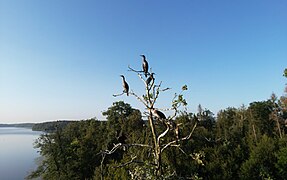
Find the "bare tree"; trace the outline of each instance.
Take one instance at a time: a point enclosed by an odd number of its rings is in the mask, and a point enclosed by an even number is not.
[[[184,127],[184,125],[180,123],[177,124],[174,120],[180,111],[180,107],[185,107],[187,103],[183,96],[183,92],[187,90],[187,86],[185,84],[182,88],[182,90],[179,94],[175,94],[173,98],[171,107],[164,109],[156,107],[156,103],[160,94],[161,93],[169,90],[172,88],[162,88],[162,82],[156,83],[155,78],[155,73],[151,72],[151,69],[147,70],[146,68],[148,65],[145,56],[141,55],[144,57],[143,66],[143,70],[137,70],[129,66],[128,65],[128,70],[136,74],[143,83],[145,90],[145,94],[141,96],[137,95],[130,87],[130,90],[126,88],[127,84],[125,85],[122,93],[112,95],[115,97],[121,96],[127,94],[133,96],[143,104],[147,110],[144,114],[146,115],[148,123],[152,136],[152,143],[148,144],[115,144],[111,150],[106,150],[101,152],[103,159],[107,155],[115,152],[118,148],[123,147],[137,146],[143,148],[151,148],[153,156],[153,162],[148,163],[155,168],[154,175],[157,177],[163,177],[164,173],[162,167],[162,154],[167,148],[172,147],[178,148],[182,152],[186,154],[181,148],[179,142],[189,140],[191,137],[197,125],[197,121],[192,124],[192,128],[188,135],[184,137],[180,137],[179,133],[180,129]],[[163,139],[169,132],[174,132],[174,139],[169,142],[164,143]],[[136,156],[133,156],[130,161],[116,167],[122,167],[129,164],[134,163],[143,163],[136,160]],[[167,117],[162,111],[172,111],[171,115]],[[156,126],[160,126],[164,128],[156,128]]]

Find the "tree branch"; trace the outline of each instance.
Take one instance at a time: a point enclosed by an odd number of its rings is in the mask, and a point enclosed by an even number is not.
[[[159,135],[157,139],[158,143],[159,143],[161,138],[165,136],[170,129],[169,125],[167,125],[166,124],[167,128],[164,132]]]
[[[145,101],[132,91],[130,91],[129,94],[134,96],[147,107],[148,107],[148,106]]]
[[[164,145],[162,149],[161,148],[161,152],[162,152],[168,147],[176,143],[181,141],[188,140],[192,137],[191,136],[193,133],[197,125],[197,123],[196,121],[193,127],[193,128],[189,134],[189,135],[186,136],[186,137],[176,140],[170,142]]]
[[[113,94],[114,97],[120,96],[124,94],[125,92],[120,93],[122,94]]]
[[[115,144],[113,148],[110,150],[105,150],[98,153],[97,154],[97,155],[102,154],[108,155],[112,154],[118,149],[121,147],[127,147],[136,146],[145,147],[152,148],[152,146],[145,144],[141,144],[135,143],[131,144],[127,144],[117,143],[119,144]]]
[[[123,144],[123,146],[128,146],[126,147],[135,146],[145,147],[152,148],[152,146],[151,145],[143,144],[139,144],[135,143],[133,144]]]
[[[130,69],[127,71],[132,71],[138,73],[143,73],[145,71],[139,71],[134,69],[129,66],[131,65],[128,65],[128,69]]]
[[[153,107],[159,95],[159,91],[162,81],[161,81],[159,85],[156,86],[156,84],[153,88],[154,100],[151,105],[151,107]],[[155,89],[157,87],[156,91],[155,93]]]
[[[116,166],[113,167],[116,168],[117,168],[129,165],[129,164],[133,163],[137,156],[133,156],[135,157],[131,157],[133,158],[129,161],[123,164]]]
[[[128,165],[133,163],[144,164],[144,162],[143,161],[139,161],[135,160],[137,157],[138,156],[133,156],[135,157],[131,157],[133,158],[129,161],[120,165],[112,167],[115,168],[120,168]]]

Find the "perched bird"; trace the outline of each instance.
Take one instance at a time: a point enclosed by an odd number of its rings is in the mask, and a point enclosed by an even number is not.
[[[153,79],[154,81],[155,79],[153,75],[156,73],[151,73],[147,80],[146,81],[147,87]]]
[[[116,139],[117,139],[119,143],[126,144],[127,137],[126,136],[123,132],[117,132],[117,136]]]
[[[165,114],[160,111],[155,109],[151,109],[151,111],[153,115],[154,116],[160,120],[165,120],[166,118],[166,116],[164,115]]]
[[[124,88],[123,92],[127,94],[128,97],[129,95],[129,86],[127,82],[125,81],[125,77],[123,75],[119,75],[123,78],[123,88]]]
[[[144,74],[145,74],[145,77],[147,77],[148,73],[148,61],[147,63],[145,55],[140,55],[143,59],[142,65]]]

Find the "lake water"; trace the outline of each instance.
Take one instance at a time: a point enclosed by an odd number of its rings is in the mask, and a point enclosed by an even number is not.
[[[33,170],[37,167],[35,159],[41,156],[37,151],[37,150],[33,148],[35,139],[37,139],[42,132],[35,132],[30,129],[26,128],[0,127],[0,180],[22,180]]]

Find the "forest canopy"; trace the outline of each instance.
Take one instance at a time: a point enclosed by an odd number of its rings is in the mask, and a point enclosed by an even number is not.
[[[198,112],[192,112],[176,109],[176,114],[169,123],[167,116],[165,121],[159,119],[153,114],[145,113],[120,100],[115,102],[102,114],[107,117],[107,121],[101,121],[93,119],[71,122],[56,126],[53,132],[43,134],[35,143],[35,147],[40,148],[40,152],[44,159],[37,169],[28,176],[29,179],[40,177],[44,179],[174,179],[287,179],[286,169],[287,165],[287,99],[286,95],[278,97],[273,93],[268,100],[252,102],[247,106],[237,108],[231,107],[219,111],[216,116],[209,110],[199,105]],[[153,136],[150,121],[145,117],[152,118],[152,120],[161,149],[160,167],[156,164],[160,161],[155,157],[156,153]],[[157,92],[153,91],[143,96],[143,100],[148,106],[154,103]],[[175,99],[174,103],[186,103],[180,93]],[[178,134],[169,126],[170,122],[179,126]],[[133,92],[126,89],[121,94],[133,96]],[[148,76],[148,72],[137,72],[138,74]],[[286,68],[283,75],[287,77]],[[147,83],[146,88],[151,87]],[[165,132],[164,136],[158,137]],[[177,104],[173,107],[178,108]],[[190,137],[185,139],[182,137]]]

